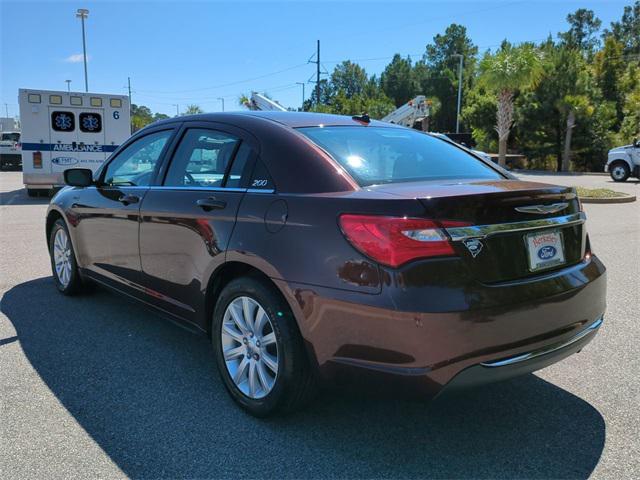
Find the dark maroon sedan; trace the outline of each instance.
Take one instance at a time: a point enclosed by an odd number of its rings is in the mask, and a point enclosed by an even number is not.
[[[309,398],[318,384],[367,380],[395,390],[407,389],[429,398],[443,390],[503,379],[540,369],[576,352],[593,338],[604,318],[606,281],[604,265],[591,252],[581,205],[573,188],[520,181],[454,143],[419,132],[359,117],[298,113],[250,113],[196,115],[156,123],[142,130],[121,146],[92,178],[90,170],[72,169],[65,171],[67,186],[55,196],[47,213],[46,230],[56,287],[64,294],[78,293],[86,281],[95,281],[143,302],[211,337],[222,380],[234,399],[252,414],[261,415],[294,409]]]

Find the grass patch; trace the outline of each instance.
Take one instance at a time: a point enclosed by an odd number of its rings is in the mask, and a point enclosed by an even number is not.
[[[578,197],[583,198],[614,198],[623,197],[627,194],[604,188],[597,188],[593,189],[582,187],[576,187]]]

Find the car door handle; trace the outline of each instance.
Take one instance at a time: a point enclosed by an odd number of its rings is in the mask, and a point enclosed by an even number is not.
[[[218,200],[214,197],[208,197],[210,198],[200,199],[196,201],[196,204],[205,211],[210,211],[216,209],[224,209],[226,206],[226,201]]]
[[[138,196],[128,194],[126,195],[120,196],[118,200],[125,205],[133,204],[138,203],[140,199]]]

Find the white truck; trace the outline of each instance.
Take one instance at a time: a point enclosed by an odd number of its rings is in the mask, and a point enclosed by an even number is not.
[[[19,130],[9,130],[7,131],[3,129],[0,133],[0,170],[10,169],[9,168],[18,169],[22,166],[21,150],[21,139],[20,141],[21,134]]]
[[[251,96],[244,104],[249,110],[260,111],[288,111],[278,103],[256,92],[252,92]]]
[[[128,96],[119,95],[24,89],[19,89],[19,102],[22,131],[22,152],[23,182],[30,197],[46,192],[63,185],[63,171],[71,167],[83,167],[95,171],[121,143],[130,136],[130,109]]]
[[[618,147],[609,150],[608,157],[604,170],[609,173],[612,179],[617,182],[624,182],[631,176],[640,179],[640,140],[636,138],[632,144]]]

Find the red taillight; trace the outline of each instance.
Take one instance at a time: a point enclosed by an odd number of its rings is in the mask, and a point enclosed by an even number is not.
[[[441,221],[413,218],[348,214],[340,215],[340,225],[345,236],[356,249],[376,261],[387,266],[397,267],[414,259],[455,255],[455,251],[444,229],[449,226],[459,226],[468,225],[467,223],[448,221]]]

